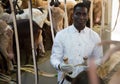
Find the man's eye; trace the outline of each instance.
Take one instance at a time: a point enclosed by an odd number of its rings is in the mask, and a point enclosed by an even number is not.
[[[76,15],[80,15],[80,13],[76,13]]]
[[[77,16],[86,16],[88,14],[86,13],[76,13]]]
[[[86,14],[88,13],[83,13],[84,16],[88,15]]]

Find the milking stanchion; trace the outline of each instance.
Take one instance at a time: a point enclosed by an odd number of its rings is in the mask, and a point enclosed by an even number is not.
[[[16,5],[15,5],[17,2],[17,0],[9,0],[11,8],[11,12],[13,15],[13,21],[15,33],[16,46],[17,54],[17,72],[18,70],[17,75],[17,81],[18,79],[17,84],[21,84],[21,72],[20,59],[20,54],[19,45],[18,36],[17,29],[16,16],[16,11],[17,13],[16,9]],[[33,38],[34,40],[33,36],[33,32],[32,28],[33,30],[32,19],[32,4],[31,6],[32,2],[31,0],[28,0],[28,4],[30,11],[30,28],[31,38],[32,52],[34,65],[35,79],[35,84],[38,84],[38,79],[37,66],[36,60],[35,56],[36,57],[35,55],[34,42]],[[24,12],[22,10],[21,9],[20,13]],[[17,5],[18,9],[19,9],[19,8]]]
[[[52,40],[54,41],[54,36],[55,38],[54,33],[52,20],[52,16],[51,18],[52,15],[51,15],[50,2],[52,0],[48,0],[48,9],[50,20],[51,25],[50,23],[51,27]]]
[[[20,55],[19,44],[18,37],[17,26],[16,19],[15,10],[16,8],[13,4],[14,0],[9,0],[12,14],[13,16],[13,21],[15,34],[16,47],[17,53],[17,72],[18,70],[17,75],[18,75],[17,79],[17,81],[18,79],[17,84],[21,84],[21,77],[20,64]]]
[[[37,65],[35,53],[34,43],[33,30],[32,17],[32,0],[28,0],[28,5],[30,13],[29,19],[30,21],[30,30],[31,40],[32,52],[33,60],[34,64],[33,62],[34,66],[35,78],[35,84],[38,84],[38,74]]]
[[[64,5],[65,17],[65,23],[64,27],[68,27],[68,20],[67,9],[67,5],[66,7],[67,0],[64,0]]]

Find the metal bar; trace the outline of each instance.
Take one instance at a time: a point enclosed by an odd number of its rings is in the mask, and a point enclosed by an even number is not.
[[[14,11],[15,7],[13,7],[13,3],[11,2],[14,0],[9,0],[11,8],[11,12],[13,16],[13,22],[14,26],[15,38],[16,43],[17,57],[17,66],[18,70],[17,68],[18,74],[17,72],[18,76],[18,83],[16,84],[21,84],[21,77],[20,64],[20,56],[19,43],[18,38],[17,25],[16,20],[15,9]]]
[[[104,22],[105,18],[104,20],[105,14],[105,5],[104,0],[101,1],[102,9],[102,18],[101,23],[100,34],[101,38],[102,36],[102,32],[104,28],[104,26],[105,20]]]
[[[48,8],[50,20],[51,26],[51,31],[53,42],[54,40],[54,36],[55,38],[54,34],[53,25],[51,12],[50,7],[51,9],[49,2],[50,4],[51,0],[48,0]]]
[[[67,5],[66,7],[67,2],[68,1],[64,0],[64,5],[65,17],[65,22],[64,27],[68,27],[68,20],[67,9]]]
[[[32,53],[34,66],[35,78],[35,84],[38,84],[38,79],[37,70],[37,66],[35,52],[34,43],[33,30],[32,17],[32,1],[30,0],[28,0],[29,13],[30,15],[29,14],[30,26],[30,31],[31,39]]]
[[[90,28],[93,29],[93,0],[91,0],[90,13]]]

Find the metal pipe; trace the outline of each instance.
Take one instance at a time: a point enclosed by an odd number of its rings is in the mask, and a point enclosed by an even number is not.
[[[15,9],[14,11],[15,7],[13,7],[13,2],[12,1],[14,0],[9,0],[11,8],[11,12],[13,16],[13,22],[14,26],[15,38],[16,43],[17,57],[17,69],[18,67],[17,71],[18,69],[17,75],[18,73],[18,83],[16,84],[21,84],[21,77],[20,64],[20,56],[19,43],[18,38],[17,25],[16,20]]]
[[[31,42],[32,50],[33,62],[34,66],[35,78],[35,84],[38,84],[38,79],[37,70],[37,66],[35,52],[34,43],[33,30],[32,16],[32,1],[30,0],[28,0],[29,13],[30,15],[29,16],[30,24],[30,28]]]
[[[64,6],[65,16],[65,20],[64,27],[68,27],[68,20],[67,9],[67,5],[66,7],[67,2],[68,1],[64,0]]]
[[[101,1],[102,9],[102,18],[101,23],[100,34],[101,38],[102,36],[102,32],[104,28],[104,23],[105,23],[104,19],[105,15],[104,16],[105,12],[105,4],[104,0]]]
[[[54,40],[54,36],[55,38],[54,34],[53,25],[51,12],[50,7],[51,9],[49,2],[50,4],[51,0],[48,0],[48,8],[50,20],[51,26],[51,31],[53,42]]]
[[[90,13],[90,27],[92,30],[93,26],[93,0],[91,0]]]

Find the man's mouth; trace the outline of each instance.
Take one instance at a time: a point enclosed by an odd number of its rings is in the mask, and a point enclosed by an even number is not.
[[[77,20],[78,23],[85,23],[85,20]]]

